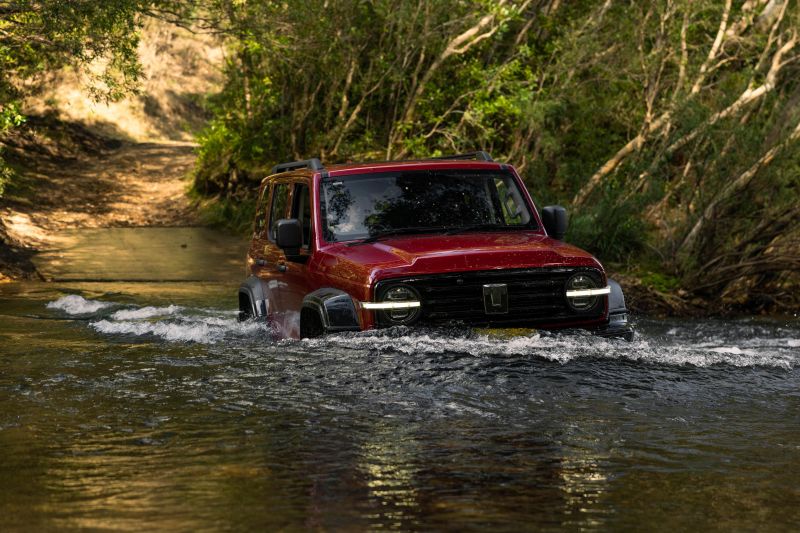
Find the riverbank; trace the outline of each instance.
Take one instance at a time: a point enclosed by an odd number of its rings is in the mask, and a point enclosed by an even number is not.
[[[0,200],[0,281],[19,279],[42,279],[30,258],[49,245],[61,230],[83,228],[191,226],[199,224],[197,213],[186,193],[188,188],[187,177],[195,162],[194,144],[185,142],[152,142],[142,143],[105,137],[79,124],[34,116],[11,137],[3,140],[4,155],[16,171],[15,180]]]

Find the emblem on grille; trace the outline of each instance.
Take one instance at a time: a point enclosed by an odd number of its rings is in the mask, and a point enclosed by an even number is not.
[[[504,314],[508,313],[508,289],[506,284],[485,284],[483,287],[483,301],[486,314]]]

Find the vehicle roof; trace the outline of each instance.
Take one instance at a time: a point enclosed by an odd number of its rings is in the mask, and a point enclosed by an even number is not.
[[[421,159],[419,160],[406,160],[384,161],[353,162],[327,165],[324,169],[316,170],[305,168],[300,168],[267,176],[264,180],[284,176],[288,177],[300,175],[309,176],[317,175],[326,176],[343,176],[355,174],[409,170],[459,169],[464,170],[503,170],[512,168],[510,165],[493,161],[446,159]]]
[[[370,162],[348,163],[332,165],[327,166],[326,169],[330,175],[343,175],[355,173],[388,171],[410,169],[416,170],[435,169],[477,169],[494,170],[508,167],[507,165],[495,162],[477,161],[447,160],[429,160],[422,160],[382,161]]]

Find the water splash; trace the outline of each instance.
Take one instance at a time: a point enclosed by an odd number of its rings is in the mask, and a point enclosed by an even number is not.
[[[147,336],[155,336],[171,342],[192,342],[204,344],[212,344],[233,336],[244,336],[267,332],[264,325],[254,322],[239,323],[234,319],[224,319],[209,317],[178,316],[174,319],[154,321],[140,320],[126,320],[118,321],[105,319],[89,323],[91,327],[100,333],[120,335]]]
[[[191,342],[203,344],[212,344],[234,337],[251,337],[260,334],[268,337],[268,328],[262,323],[237,321],[235,312],[224,310],[197,308],[190,308],[174,305],[160,307],[150,306],[132,306],[119,303],[87,299],[77,295],[68,295],[46,305],[47,308],[62,311],[71,316],[94,319],[88,323],[92,329],[103,334],[139,337],[155,337],[170,342]]]
[[[766,327],[746,321],[707,321],[695,324],[668,325],[656,322],[639,328],[637,340],[631,343],[597,337],[581,331],[564,334],[531,331],[527,334],[499,335],[466,328],[437,329],[401,327],[363,332],[335,334],[316,339],[279,341],[278,346],[341,354],[353,351],[411,356],[459,354],[480,358],[493,357],[533,357],[564,364],[577,359],[623,360],[674,366],[689,365],[700,367],[727,365],[738,367],[758,366],[791,369],[800,364],[800,343],[795,327]],[[176,305],[160,306],[140,306],[88,299],[75,295],[68,295],[47,304],[47,308],[90,319],[89,326],[99,333],[150,339],[154,337],[169,342],[212,344],[226,341],[240,344],[255,339],[271,343],[275,332],[262,322],[238,322],[235,310],[184,307]]]
[[[93,314],[100,310],[105,309],[114,305],[112,303],[95,300],[88,300],[78,295],[67,295],[49,303],[45,306],[49,309],[54,309],[63,311],[70,315],[78,315]]]
[[[721,335],[707,342],[695,342],[692,334],[682,337],[670,331],[667,337],[657,337],[640,330],[637,340],[631,343],[597,337],[585,332],[573,332],[566,334],[532,333],[528,335],[505,337],[476,333],[469,330],[444,332],[406,328],[332,335],[319,339],[306,339],[301,342],[315,349],[330,348],[368,350],[386,353],[429,355],[451,353],[482,357],[535,357],[564,364],[577,359],[614,359],[675,366],[688,365],[703,367],[724,364],[739,367],[761,366],[790,369],[800,364],[800,353],[793,348],[793,339],[776,339],[768,335],[739,340],[740,346],[731,344],[731,340]]]
[[[165,307],[154,307],[150,306],[139,308],[128,309],[117,311],[111,315],[110,319],[117,320],[136,320],[173,315],[183,311],[182,307],[174,305],[172,305]]]

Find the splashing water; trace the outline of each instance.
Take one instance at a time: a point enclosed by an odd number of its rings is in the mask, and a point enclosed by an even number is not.
[[[237,321],[235,312],[210,309],[190,308],[174,305],[160,307],[148,306],[138,307],[112,302],[86,299],[77,295],[69,295],[47,304],[47,308],[62,311],[68,315],[93,318],[97,319],[89,322],[89,327],[100,333],[114,335],[124,335],[138,337],[156,337],[172,342],[192,342],[204,344],[212,344],[233,336],[244,336],[267,332],[267,328],[262,324],[251,322],[241,323]]]
[[[659,335],[640,330],[637,340],[631,343],[600,338],[581,331],[561,334],[534,331],[526,335],[502,336],[483,333],[479,330],[461,329],[434,329],[401,327],[363,332],[329,335],[322,338],[301,340],[298,345],[317,350],[334,348],[345,350],[362,350],[411,355],[425,355],[455,353],[479,357],[512,357],[531,356],[562,363],[581,358],[619,359],[670,365],[691,365],[699,367],[726,364],[738,367],[763,366],[789,369],[794,367],[800,358],[797,348],[800,344],[795,331],[760,327],[747,323],[734,323],[728,326],[718,323],[701,323],[694,326],[686,324],[671,328]],[[89,322],[89,327],[102,334],[160,338],[170,342],[188,342],[211,344],[233,339],[256,338],[262,341],[273,342],[273,333],[265,324],[252,321],[238,323],[234,310],[190,308],[174,305],[161,307],[147,306],[138,307],[112,302],[87,299],[77,295],[68,295],[47,304],[48,309],[59,310],[73,316],[97,318]],[[299,342],[287,339],[280,344],[289,347]]]
[[[46,307],[49,309],[61,310],[70,315],[82,315],[95,313],[100,310],[105,309],[113,305],[112,303],[93,300],[88,300],[78,295],[69,295],[61,297],[57,300],[47,303]]]

